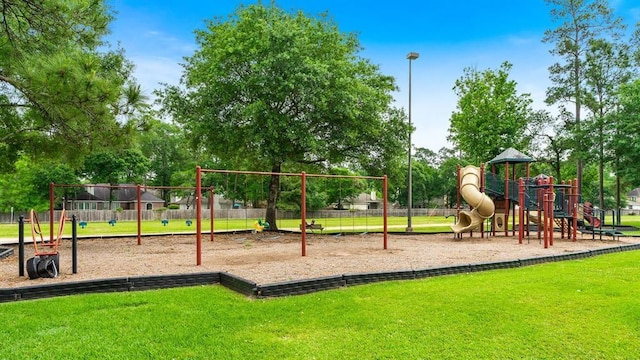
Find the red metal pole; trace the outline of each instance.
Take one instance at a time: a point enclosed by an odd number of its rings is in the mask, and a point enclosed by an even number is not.
[[[388,235],[387,229],[388,231],[388,225],[387,212],[388,210],[387,191],[388,184],[386,175],[384,175],[383,178],[383,247],[386,251],[387,247]]]
[[[460,184],[461,186],[460,171],[461,170],[460,165],[457,165],[456,171],[457,177],[457,194],[456,215],[456,219],[459,219],[460,209],[461,203]],[[456,238],[462,238],[462,234],[458,233],[457,235],[456,233]]]
[[[201,265],[202,260],[201,256],[202,244],[202,236],[201,232],[202,228],[202,222],[201,193],[201,169],[199,165],[196,168],[196,205],[196,227],[197,231],[196,236],[196,258],[197,256],[196,263],[198,266]]]
[[[141,224],[142,218],[141,213],[142,215],[141,204],[141,186],[137,184],[137,241],[138,245],[141,245]]]
[[[484,195],[485,189],[485,165],[486,164],[482,163],[480,169],[480,185],[480,190]],[[483,220],[480,226],[481,236],[481,238],[484,238],[485,225],[485,221]]]
[[[544,220],[542,226],[544,234],[544,249],[548,248],[549,244],[548,239],[548,234],[547,230],[548,224],[548,199],[549,195],[545,188],[545,190],[543,193],[543,216]]]
[[[53,182],[52,181],[49,185],[49,199],[50,205],[49,203],[50,210],[49,208],[50,224],[50,242],[53,243],[54,239],[54,191],[55,187]]]
[[[210,215],[210,241],[213,242],[214,240],[214,188],[213,185],[210,189],[210,197],[209,201]]]
[[[538,187],[535,191],[537,192],[538,206],[538,217],[537,228],[538,240],[542,239],[541,238],[541,231],[544,227],[544,225],[542,221],[543,220],[544,206],[545,208],[544,201],[544,192],[542,188]],[[535,182],[538,186],[542,184],[542,179],[539,179]]]
[[[573,190],[573,241],[578,241],[578,198],[581,194],[578,194],[578,179],[574,179],[571,183],[571,187]]]
[[[505,169],[505,181],[504,179],[505,185],[504,196],[505,198],[504,203],[505,207],[504,211],[505,217],[504,221],[505,225],[505,236],[508,236],[508,232],[509,216],[510,208],[509,203],[510,205],[509,198],[509,164],[510,163],[506,162]]]
[[[514,211],[512,218],[512,236],[514,236],[514,238],[516,234],[515,225],[516,225],[515,220],[516,213],[515,210],[515,203],[512,201],[510,201],[509,206],[510,206],[509,213],[512,207]],[[509,184],[514,183],[515,185],[516,179],[516,163],[512,164],[512,169],[511,178]]]
[[[565,217],[561,217],[560,220],[560,225],[561,239],[565,239],[565,234],[564,230],[565,226]],[[565,187],[561,187],[559,191],[561,191],[563,196],[562,195],[562,200],[566,203],[568,200],[567,194],[564,188]],[[564,204],[559,204],[562,211],[564,212],[565,207]],[[565,184],[564,180],[560,183],[563,185]],[[567,237],[569,237],[569,234],[567,234]],[[568,203],[567,206],[568,208]]]
[[[525,199],[524,194],[524,182],[523,178],[520,178],[519,181],[519,234],[518,239],[520,244],[524,243],[523,242],[525,221],[524,220],[524,203]]]
[[[549,245],[553,247],[553,227],[555,222],[554,217],[554,211],[556,198],[555,193],[553,190],[553,176],[549,177]]]
[[[301,232],[301,236],[302,256],[306,256],[306,175],[304,171],[301,174]]]

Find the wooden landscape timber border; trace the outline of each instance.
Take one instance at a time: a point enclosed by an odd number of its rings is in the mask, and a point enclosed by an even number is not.
[[[6,248],[0,247],[0,259],[2,259],[6,257],[11,256],[14,252],[15,251],[11,248]]]
[[[616,246],[563,254],[503,261],[455,265],[412,270],[347,274],[262,285],[225,272],[210,272],[186,274],[126,277],[84,281],[0,289],[0,302],[6,302],[91,293],[138,291],[179,287],[209,285],[221,285],[246,296],[257,298],[268,298],[299,295],[349,286],[361,285],[385,281],[414,279],[501,269],[515,268],[553,262],[582,259],[611,253],[640,250],[640,244],[635,244]]]

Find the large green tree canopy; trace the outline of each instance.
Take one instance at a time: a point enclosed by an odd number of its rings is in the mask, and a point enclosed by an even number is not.
[[[640,95],[640,78],[622,86],[619,92],[620,98],[620,110],[616,115],[616,123],[617,127],[614,136],[613,143],[616,153],[621,155],[619,157],[619,175],[623,176],[627,182],[636,185],[640,184],[640,171],[638,167],[640,163],[640,143],[638,140],[638,130],[640,127]]]
[[[528,131],[535,120],[530,111],[531,98],[529,94],[518,94],[516,89],[517,83],[509,79],[510,63],[505,61],[497,71],[487,70],[480,72],[471,68],[465,69],[464,76],[456,81],[454,90],[459,99],[456,111],[452,113],[449,130],[449,138],[470,162],[479,164],[490,160],[504,150],[510,147],[526,151],[534,134]]]
[[[380,74],[377,66],[358,56],[360,46],[355,34],[344,34],[325,16],[309,17],[301,12],[289,13],[274,6],[258,4],[240,8],[226,20],[217,18],[208,22],[206,29],[195,31],[199,48],[193,56],[186,58],[181,86],[168,86],[161,94],[164,108],[189,133],[195,144],[224,159],[242,158],[257,168],[279,173],[283,166],[295,164],[361,164],[371,172],[371,164],[375,164],[378,172],[384,171],[384,164],[401,154],[408,130],[402,111],[391,108],[392,93],[396,88],[394,78]],[[278,187],[278,176],[273,176],[270,185],[267,218],[272,224]]]
[[[112,18],[103,0],[75,0],[65,1],[43,0],[1,0],[0,5],[0,110],[0,154],[1,165],[11,166],[21,151],[37,155],[64,154],[67,160],[81,157],[84,150],[116,142],[125,127],[118,120],[118,116],[129,114],[142,99],[140,88],[130,80],[132,67],[119,50],[110,51],[101,39],[108,33],[108,25]],[[71,142],[73,147],[64,146]]]

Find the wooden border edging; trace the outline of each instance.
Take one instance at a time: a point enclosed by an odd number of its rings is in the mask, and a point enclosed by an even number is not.
[[[11,248],[6,248],[0,247],[0,259],[2,259],[6,257],[11,256],[14,252],[15,251]]]
[[[365,273],[355,273],[301,280],[259,285],[254,282],[226,272],[217,272],[127,277],[29,286],[14,288],[0,288],[0,303],[5,302],[92,293],[135,291],[218,284],[244,295],[259,298],[266,298],[298,295],[350,286],[374,283],[384,281],[419,279],[429,277],[522,267],[551,262],[582,259],[590,257],[618,252],[640,250],[640,243],[563,254],[503,261],[446,266],[412,270],[405,270]]]

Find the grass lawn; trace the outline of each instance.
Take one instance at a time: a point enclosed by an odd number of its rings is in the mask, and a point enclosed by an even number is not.
[[[2,328],[0,359],[51,358],[80,359],[96,358],[111,359],[137,358],[188,359],[548,359],[636,359],[640,348],[640,252],[634,251],[578,260],[511,269],[407,281],[380,283],[293,297],[262,300],[248,299],[220,286],[208,286],[140,292],[84,295],[0,304],[0,321]]]
[[[329,218],[315,219],[317,224],[322,224],[325,228],[325,232],[382,232],[383,224],[383,217],[355,217],[350,213],[346,213],[342,218]],[[137,234],[137,221],[119,221],[113,226],[106,222],[89,222],[85,228],[78,227],[78,236],[99,235]],[[187,225],[186,220],[171,220],[165,225],[159,220],[142,222],[141,229],[142,234],[165,233],[196,232],[196,221],[192,219],[191,226]],[[451,231],[450,225],[454,223],[452,218],[447,219],[442,216],[421,216],[412,218],[414,231],[429,232],[442,232]],[[216,231],[249,230],[254,229],[254,223],[258,219],[238,219],[216,218],[214,225]],[[389,231],[401,232],[405,231],[407,221],[406,217],[388,217],[388,223]],[[18,237],[18,224],[0,224],[0,238]],[[283,219],[278,221],[279,229],[295,230],[299,231],[300,219]],[[208,232],[210,228],[210,219],[204,219],[202,223],[202,230]],[[41,222],[42,233],[49,234],[49,223]],[[31,238],[30,224],[25,224],[25,238]],[[65,232],[66,236],[71,236],[70,220],[65,226]],[[56,223],[53,230],[57,229],[58,224]]]
[[[325,218],[313,219],[318,223],[323,225],[326,233],[351,232],[381,232],[383,227],[383,219],[379,217],[357,217],[346,211],[344,216],[340,218]],[[106,222],[89,222],[85,228],[78,227],[79,236],[100,235],[137,234],[137,221],[121,221],[112,226]],[[454,218],[446,218],[442,216],[413,216],[412,221],[414,232],[436,233],[451,232],[450,225],[454,224]],[[186,220],[171,220],[164,226],[160,220],[142,222],[141,234],[196,232],[196,221],[192,219],[191,226],[187,225]],[[216,218],[214,226],[217,231],[250,230],[254,228],[254,223],[258,219],[238,219]],[[407,217],[388,217],[388,232],[405,232]],[[0,238],[17,238],[18,228],[17,224],[0,224]],[[300,219],[282,219],[277,222],[280,229],[299,231]],[[622,224],[640,228],[640,216],[622,216]],[[206,232],[210,231],[210,219],[204,219],[202,223],[202,230]],[[31,237],[29,224],[25,224],[25,235],[27,239]],[[69,221],[64,229],[67,236],[71,236],[71,228]],[[44,233],[48,234],[49,224],[42,222],[41,226]],[[630,235],[640,235],[640,231],[624,233]],[[57,229],[57,222],[54,227]]]

